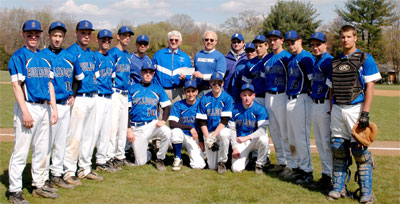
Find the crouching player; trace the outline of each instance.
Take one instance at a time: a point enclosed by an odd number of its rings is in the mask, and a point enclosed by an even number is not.
[[[191,81],[186,81],[184,89],[184,94],[186,98],[177,102],[173,104],[169,118],[169,124],[172,130],[171,141],[173,145],[175,158],[174,159],[172,170],[181,170],[182,165],[181,150],[184,144],[188,152],[190,159],[190,166],[195,169],[202,169],[206,166],[202,149],[204,149],[204,145],[200,149],[198,138],[198,133],[195,125],[196,113],[199,101],[200,100],[196,100],[198,93],[197,85],[195,80],[189,80]]]
[[[266,128],[269,123],[267,113],[264,107],[258,103],[254,101],[255,95],[254,86],[250,84],[244,84],[241,89],[240,97],[241,99],[241,103],[236,103],[232,112],[232,117],[229,123],[229,127],[231,131],[231,142],[233,151],[232,156],[232,172],[240,172],[244,170],[248,160],[249,153],[254,150],[258,150],[258,157],[257,157],[255,173],[258,174],[263,174],[263,166],[267,163],[268,149],[268,135],[266,131]]]
[[[128,141],[132,143],[133,141],[133,146],[135,157],[135,165],[143,165],[147,163],[147,148],[149,139],[156,137],[161,138],[160,150],[157,153],[156,168],[161,171],[166,171],[163,160],[164,160],[167,152],[169,143],[170,143],[171,131],[165,124],[170,112],[171,107],[171,103],[165,91],[161,86],[151,83],[154,76],[155,70],[154,66],[150,63],[144,63],[141,72],[142,79],[140,83],[136,83],[129,87],[128,98],[128,102],[130,107],[129,112],[129,118],[127,136]],[[157,111],[159,104],[163,110],[162,120],[157,120]]]

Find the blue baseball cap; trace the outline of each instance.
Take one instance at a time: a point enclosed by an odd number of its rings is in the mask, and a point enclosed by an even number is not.
[[[223,75],[222,74],[218,72],[214,72],[211,77],[211,80],[209,81],[217,81],[218,80],[223,81]]]
[[[288,31],[285,35],[285,41],[290,40],[297,41],[295,40],[301,39],[300,33],[299,35],[296,31],[292,30],[290,31]]]
[[[278,37],[282,39],[283,38],[282,33],[278,30],[273,30],[270,32],[269,33],[267,37],[269,37],[273,36]]]
[[[134,35],[134,33],[130,27],[126,26],[121,26],[123,27],[119,28],[118,33],[118,35],[128,33],[132,35]]]
[[[24,23],[22,28],[23,32],[30,31],[37,31],[42,32],[41,27],[41,25],[39,21],[33,20],[29,20]]]
[[[97,38],[100,39],[105,38],[109,38],[113,39],[112,34],[112,32],[111,31],[107,29],[102,29],[104,30],[100,30],[98,33]]]
[[[51,31],[56,29],[61,30],[65,33],[66,33],[67,29],[64,23],[60,22],[61,21],[57,21],[52,23],[51,24],[49,28],[48,33],[50,34]]]
[[[249,42],[245,44],[245,51],[249,50],[250,49],[256,50],[255,49],[255,47],[253,43],[251,42]]]
[[[149,69],[155,71],[156,70],[153,64],[152,63],[148,61],[144,61],[142,66],[141,69],[142,70]]]
[[[253,92],[256,92],[254,90],[254,86],[251,84],[245,84],[241,87],[241,91],[249,90]]]
[[[93,26],[91,22],[87,20],[83,20],[79,22],[78,23],[76,26],[76,30],[89,30],[94,31]]]
[[[253,43],[260,42],[266,42],[266,39],[264,35],[258,35],[256,36],[255,37],[253,41],[252,40]]]
[[[148,36],[144,35],[139,35],[136,40],[137,43],[142,42],[150,43],[149,42],[149,40]]]
[[[195,80],[189,80],[185,82],[184,90],[185,89],[192,88],[197,89],[197,85]]]
[[[242,34],[240,33],[236,33],[232,35],[231,40],[231,41],[235,39],[237,39],[241,41],[244,41],[244,38]]]
[[[320,32],[316,32],[311,36],[310,40],[316,40],[320,41],[324,43],[328,40],[327,39],[325,35],[326,34],[324,34]]]

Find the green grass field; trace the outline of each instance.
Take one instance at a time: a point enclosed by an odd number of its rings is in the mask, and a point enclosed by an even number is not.
[[[31,197],[31,186],[30,165],[29,162],[23,176],[24,195],[26,199],[32,203],[63,203],[67,204],[74,203],[330,203],[334,201],[328,201],[322,192],[281,180],[274,174],[256,175],[252,170],[234,174],[230,171],[223,175],[211,170],[193,170],[185,166],[182,171],[176,172],[171,171],[172,156],[169,152],[166,162],[168,171],[164,172],[158,172],[152,164],[139,167],[124,167],[123,171],[115,173],[99,173],[106,179],[101,182],[97,181],[83,180],[84,185],[73,190],[59,189],[60,198],[56,200],[37,198]],[[400,191],[399,187],[400,177],[400,156],[376,156],[378,166],[374,173],[373,188],[379,203],[398,203],[400,199]],[[0,143],[0,193],[0,203],[7,203],[6,193],[8,185],[8,164],[12,148],[12,142]],[[320,179],[320,166],[318,156],[313,153],[314,180]],[[358,203],[356,199],[345,198],[333,203]],[[352,177],[348,189],[353,192],[358,188]],[[184,163],[188,166],[188,158],[184,154]],[[353,176],[355,172],[355,165],[351,166]],[[275,162],[274,154],[271,161]]]
[[[400,84],[394,84],[390,85],[384,84],[375,84],[375,89],[386,90],[400,90]]]
[[[11,81],[10,76],[8,71],[0,71],[0,82],[9,82]]]

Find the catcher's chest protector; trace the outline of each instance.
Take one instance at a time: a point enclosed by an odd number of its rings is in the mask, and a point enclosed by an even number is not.
[[[355,52],[352,56],[345,58],[334,58],[332,62],[332,68],[333,66],[332,75],[333,93],[337,104],[349,104],[361,94],[363,90],[362,89],[361,83],[359,79],[359,69],[365,61],[365,56],[364,52]]]

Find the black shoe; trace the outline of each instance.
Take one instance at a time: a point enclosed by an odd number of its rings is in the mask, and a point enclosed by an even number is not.
[[[313,172],[305,172],[303,171],[301,176],[294,182],[297,184],[311,184],[313,180]]]
[[[108,160],[106,163],[106,167],[107,165],[110,169],[111,168],[115,169],[115,171],[119,171],[123,169],[120,167],[119,166],[115,160],[113,159]]]
[[[28,204],[30,203],[26,200],[24,198],[22,195],[22,191],[18,191],[20,192],[10,192],[9,199],[10,202],[16,204]]]
[[[225,163],[221,162],[219,162],[218,165],[218,170],[217,170],[219,174],[224,174],[226,171],[226,167]]]
[[[303,173],[303,171],[298,168],[293,168],[295,169],[291,169],[293,170],[290,174],[285,177],[283,178],[287,180],[291,180],[295,181],[301,178]]]
[[[325,174],[322,174],[322,176],[316,183],[312,184],[311,188],[312,186],[313,188],[322,190],[326,191],[331,190],[332,186],[332,178],[329,176]]]
[[[51,184],[55,184],[54,185],[62,188],[71,189],[72,189],[76,186],[69,184],[67,184],[61,176],[52,176],[50,177],[51,183]]]

